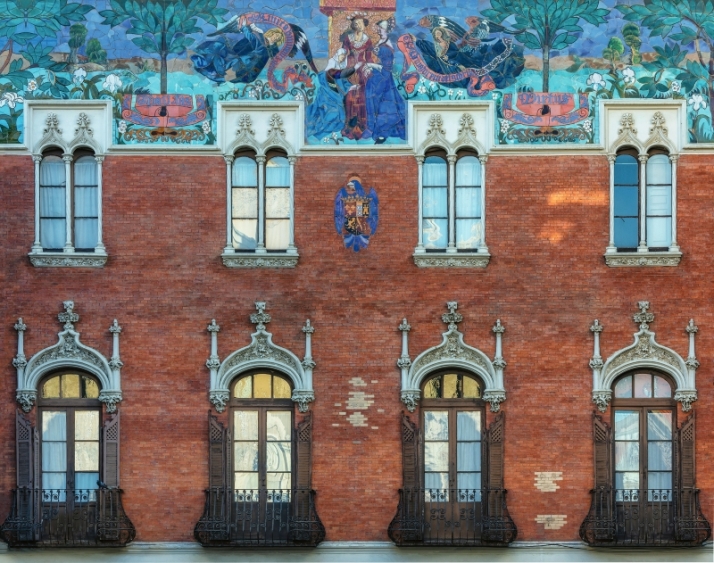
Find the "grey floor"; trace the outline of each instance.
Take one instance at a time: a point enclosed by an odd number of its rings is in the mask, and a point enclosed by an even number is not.
[[[503,549],[483,548],[398,548],[388,543],[346,543],[326,542],[314,549],[277,549],[267,550],[205,549],[195,544],[158,544],[136,543],[124,549],[42,549],[0,550],[0,563],[20,562],[25,563],[39,563],[86,562],[99,561],[110,563],[148,563],[239,562],[339,562],[420,561],[537,562],[600,561],[655,562],[714,562],[714,552],[712,542],[700,548],[686,549],[663,548],[659,549],[592,549],[578,543],[557,545],[514,543],[511,547]]]

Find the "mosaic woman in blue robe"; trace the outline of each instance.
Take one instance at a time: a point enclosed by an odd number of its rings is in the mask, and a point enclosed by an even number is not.
[[[394,48],[387,35],[393,26],[393,20],[382,20],[376,24],[380,39],[375,49],[380,64],[368,63],[371,73],[366,84],[367,129],[371,131],[376,144],[380,144],[390,137],[405,139],[406,104],[396,86],[392,73],[394,61]]]
[[[346,93],[352,85],[347,79],[356,71],[352,66],[348,68],[346,63],[347,53],[345,49],[340,48],[329,61],[324,71],[318,74],[319,87],[314,102],[307,107],[307,137],[313,136],[320,139],[335,132],[340,132],[345,124],[345,107],[344,98]]]

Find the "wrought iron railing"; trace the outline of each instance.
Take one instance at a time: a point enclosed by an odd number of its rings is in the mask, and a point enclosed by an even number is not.
[[[467,546],[506,546],[517,537],[517,529],[508,512],[505,489],[419,489],[400,489],[397,513],[388,528],[389,537],[399,546],[436,545]]]
[[[690,488],[675,489],[617,489],[602,487],[591,491],[592,500],[590,510],[580,529],[580,538],[591,546],[694,546],[703,544],[711,535],[711,526],[702,513],[699,501],[699,490]]]
[[[315,503],[316,491],[307,489],[236,490],[219,487],[212,487],[206,490],[206,501],[203,515],[195,526],[194,536],[203,546],[315,546],[325,539],[325,529],[317,514]]]
[[[116,488],[84,489],[41,489],[19,488],[12,491],[12,505],[10,515],[0,528],[0,537],[12,547],[34,546],[41,547],[71,547],[86,546],[99,547],[103,546],[112,547],[124,546],[135,538],[135,528],[125,513],[121,501],[122,490]]]

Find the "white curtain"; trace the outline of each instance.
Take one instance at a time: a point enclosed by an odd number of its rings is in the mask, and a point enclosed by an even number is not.
[[[647,221],[646,225],[647,235],[647,243],[649,247],[667,247],[671,244],[672,208],[672,180],[671,163],[668,156],[663,154],[651,155],[647,162],[646,172],[647,186],[646,201]]]
[[[255,249],[257,245],[258,192],[257,163],[253,158],[243,156],[235,159],[232,166],[232,232],[234,249],[247,250]]]
[[[97,162],[93,156],[83,156],[74,163],[74,232],[76,249],[94,249],[98,241],[98,173]]]
[[[64,247],[66,240],[66,210],[65,205],[66,191],[66,183],[65,164],[59,156],[45,156],[40,166],[40,186],[39,190],[40,208],[40,236],[42,247],[46,249],[60,249]]]

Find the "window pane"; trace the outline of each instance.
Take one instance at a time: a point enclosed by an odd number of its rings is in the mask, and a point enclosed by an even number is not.
[[[56,376],[49,379],[44,383],[42,397],[45,398],[60,398],[60,376]]]
[[[289,219],[266,219],[265,243],[267,250],[283,250],[288,248],[289,244],[289,233],[290,223]]]
[[[54,187],[40,187],[40,215],[43,217],[54,217],[56,218],[65,217],[65,188],[63,187],[58,188]]]
[[[78,186],[97,186],[98,184],[97,162],[93,156],[82,156],[74,162],[74,182],[75,188]]]
[[[672,471],[672,442],[648,442],[648,469],[651,471]],[[650,487],[652,487],[652,483],[650,483]]]
[[[291,442],[268,442],[266,445],[266,467],[268,471],[291,471]]]
[[[671,387],[669,383],[663,378],[659,376],[654,376],[654,398],[671,398]]]
[[[457,445],[457,471],[481,471],[481,442],[459,442]]]
[[[238,249],[248,250],[249,249],[255,249],[257,245],[257,228],[258,224],[256,219],[234,219],[232,222],[232,226],[233,246]]]
[[[427,441],[435,441],[440,440],[444,441],[448,440],[448,412],[444,411],[425,411],[424,416],[425,427],[424,438]]]
[[[639,412],[635,411],[615,411],[615,440],[639,440]]]
[[[283,157],[274,157],[266,162],[266,187],[286,187],[290,185],[290,171],[288,159]]]
[[[639,240],[639,226],[637,218],[622,218],[614,217],[614,242],[616,247],[621,248],[634,248],[638,246]]]
[[[89,411],[75,411],[75,440],[99,440],[99,412],[95,410]]]
[[[441,398],[442,380],[441,376],[430,378],[425,385],[424,390],[424,398]]]
[[[258,490],[258,473],[235,473],[235,489],[242,490]],[[250,498],[244,499],[250,501]]]
[[[672,485],[672,472],[659,472],[655,473],[651,472],[648,472],[648,488],[651,489],[660,490],[665,489],[663,490],[671,489]],[[667,499],[662,497],[662,500],[669,500]]]
[[[648,436],[648,440],[672,440],[672,412],[663,410],[659,411],[652,411],[647,413]]]
[[[671,163],[668,156],[663,154],[658,154],[649,156],[646,167],[646,176],[647,184],[671,185]]]
[[[455,182],[456,186],[481,186],[481,164],[477,157],[473,156],[466,156],[461,158],[456,162],[455,171],[456,175]]]
[[[458,219],[455,221],[456,229],[456,246],[460,249],[474,248],[478,247],[481,241],[482,233],[482,223],[480,219]]]
[[[63,472],[59,473],[42,473],[42,489],[66,489],[66,473]],[[57,497],[53,498],[43,495],[43,500],[47,501],[52,500],[62,502],[64,502],[64,494],[62,494],[60,499]]]
[[[82,380],[83,389],[82,393],[83,397],[88,398],[98,398],[99,394],[99,388],[97,383],[91,377],[82,376],[81,380]]]
[[[466,217],[468,218],[481,216],[481,188],[456,188],[455,192],[456,196],[455,205],[456,203],[456,217]]]
[[[648,215],[671,215],[671,186],[648,186],[647,190],[646,205]]]
[[[288,411],[268,411],[266,414],[266,436],[268,441],[289,441],[291,438],[291,413]]]
[[[633,442],[615,442],[615,469],[618,471],[635,471],[639,470],[639,442]]]
[[[44,411],[42,414],[42,421],[43,425],[42,430],[42,441],[66,441],[66,413],[63,411]]]
[[[234,388],[234,398],[252,398],[252,376],[248,376],[244,377],[237,382]]]
[[[652,398],[652,376],[649,374],[635,374],[634,389],[634,398]]]
[[[427,157],[423,165],[422,174],[423,186],[447,186],[447,163],[442,157]]]
[[[616,473],[616,489],[639,489],[639,472],[628,472],[626,473]],[[625,500],[637,500],[632,497],[625,497]],[[623,498],[618,498],[618,500],[623,500]]]
[[[448,216],[447,205],[447,198],[448,192],[446,188],[424,188],[422,193],[423,201],[423,217],[428,218],[444,218]]]
[[[468,376],[464,375],[463,378],[463,398],[481,398],[480,386],[477,380]]]
[[[462,441],[477,441],[481,439],[481,419],[480,412],[476,411],[462,411],[457,413],[457,440]]]
[[[239,157],[235,159],[232,168],[232,185],[236,187],[257,187],[257,166],[254,159],[247,157]]]
[[[638,216],[639,212],[639,206],[638,187],[627,187],[615,186],[614,201],[614,215],[618,217],[621,216]]]
[[[94,249],[98,242],[98,219],[75,219],[75,240],[74,244],[76,249]]]
[[[671,243],[671,227],[672,221],[671,217],[648,217],[646,222],[647,236],[647,243],[649,247],[668,247]]]
[[[447,374],[443,376],[443,398],[458,398],[460,389],[459,390],[459,385],[458,376],[455,374]]]
[[[95,187],[75,187],[74,194],[74,207],[75,217],[97,217],[98,207],[98,189]]]
[[[423,239],[423,245],[427,248],[446,248],[448,241],[448,223],[447,219],[424,219],[422,227]]]
[[[234,440],[258,440],[258,411],[234,411]]]
[[[98,488],[97,482],[99,478],[99,472],[93,472],[89,473],[75,473],[75,490],[94,490]],[[92,494],[88,495],[84,493],[80,500],[87,501],[92,501],[96,500],[96,495]]]
[[[457,485],[459,489],[481,489],[481,473],[458,473],[457,478]],[[465,501],[472,500],[480,501],[480,494],[478,498],[474,499],[470,499],[466,498]]]
[[[66,374],[61,376],[61,394],[63,398],[81,398],[80,385],[80,379],[78,374]]]
[[[290,385],[286,380],[282,378],[277,376],[273,376],[273,398],[291,398],[292,395]]]
[[[258,442],[234,442],[234,469],[238,471],[258,471]]]
[[[620,379],[615,386],[615,398],[632,398],[632,376],[628,376]]]
[[[448,473],[425,473],[425,489],[448,489]],[[430,499],[427,496],[427,500],[437,500],[436,498]]]
[[[615,185],[637,185],[639,182],[639,163],[635,157],[631,155],[619,155],[616,159],[614,168],[615,174]]]
[[[254,188],[233,188],[232,193],[232,212],[233,218],[249,218],[256,219],[258,216],[258,199],[257,201],[258,190]]]
[[[254,393],[253,396],[255,398],[272,398],[272,391],[271,387],[272,377],[270,374],[257,374],[253,376]]]
[[[425,442],[425,471],[448,471],[449,467],[448,466],[448,442]]]
[[[66,169],[65,164],[61,158],[57,156],[48,156],[43,158],[40,167],[40,187],[53,186],[57,187],[66,185]]]
[[[268,188],[265,190],[266,200],[266,218],[290,218],[289,192],[289,188]]]
[[[270,472],[266,474],[267,480],[267,489],[275,490],[275,489],[288,491],[291,487],[291,474],[288,472],[282,472],[278,473],[274,472]],[[275,502],[287,502],[289,498],[274,497],[268,500]]]
[[[75,454],[74,458],[75,468],[76,471],[99,471],[99,444],[97,440],[96,442],[75,442]]]
[[[46,249],[58,249],[64,247],[66,236],[66,224],[65,219],[41,219],[40,221],[41,241],[42,247]]]
[[[64,472],[67,468],[67,449],[66,442],[52,442],[42,441],[42,470],[47,471]]]

